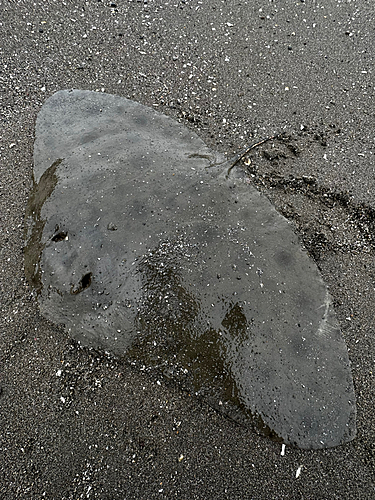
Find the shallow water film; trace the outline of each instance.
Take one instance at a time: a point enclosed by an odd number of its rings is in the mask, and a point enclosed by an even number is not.
[[[330,297],[315,264],[302,249],[290,225],[235,167],[229,172],[224,157],[208,148],[194,133],[175,121],[153,110],[127,99],[102,93],[75,90],[58,92],[46,101],[38,116],[34,154],[34,187],[28,203],[26,218],[25,270],[29,281],[36,293],[42,315],[58,324],[64,324],[69,334],[83,345],[100,348],[157,369],[203,397],[211,404],[238,421],[258,424],[267,432],[286,443],[303,448],[321,448],[339,445],[354,438],[356,404],[347,350],[332,307]]]

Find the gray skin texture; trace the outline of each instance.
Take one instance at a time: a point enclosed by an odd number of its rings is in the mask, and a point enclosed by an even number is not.
[[[119,356],[133,356],[149,366],[162,365],[164,372],[205,397],[214,406],[223,406],[227,414],[240,421],[257,423],[270,434],[286,443],[303,448],[327,448],[352,440],[355,436],[355,398],[347,349],[332,308],[331,298],[315,264],[303,250],[291,226],[249,182],[248,176],[235,169],[229,170],[225,157],[209,149],[198,136],[170,118],[128,99],[102,93],[75,90],[56,92],[43,106],[37,118],[34,154],[34,186],[27,209],[25,263],[26,276],[37,293],[41,313],[54,323],[64,324],[70,335],[83,345],[103,349]]]

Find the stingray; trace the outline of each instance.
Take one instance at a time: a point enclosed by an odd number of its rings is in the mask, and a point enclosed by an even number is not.
[[[352,440],[356,432],[356,404],[347,349],[334,312],[330,295],[314,262],[302,247],[291,225],[251,184],[244,171],[233,167],[240,155],[230,162],[222,155],[208,148],[196,134],[174,120],[147,107],[122,97],[88,91],[58,91],[45,102],[37,118],[34,157],[34,186],[28,202],[26,221],[25,271],[37,297],[41,313],[52,322],[64,325],[69,335],[83,345],[139,362],[147,369],[154,367],[239,421],[251,422],[285,443],[303,448],[322,448],[335,446]]]

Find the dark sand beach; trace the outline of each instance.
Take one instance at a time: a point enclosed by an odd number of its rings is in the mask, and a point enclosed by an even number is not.
[[[61,500],[92,499],[247,499],[260,500],[375,499],[375,380],[375,312],[375,167],[374,4],[365,0],[288,1],[150,0],[80,1],[62,0],[0,1],[0,498]],[[230,157],[249,144],[280,133],[281,137],[252,150],[246,168],[254,184],[292,224],[301,242],[318,266],[330,292],[349,354],[357,402],[357,437],[349,443],[325,450],[301,450],[287,446],[283,456],[281,444],[236,423],[156,371],[79,346],[61,327],[43,319],[24,272],[24,211],[32,185],[33,150],[36,117],[46,99],[59,90],[72,88],[103,92],[131,99],[168,115],[196,133],[210,147]]]

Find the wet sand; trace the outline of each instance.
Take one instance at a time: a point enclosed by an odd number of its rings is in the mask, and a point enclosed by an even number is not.
[[[374,159],[373,8],[365,2],[238,2],[158,1],[80,2],[76,4],[48,1],[0,3],[0,119],[0,205],[1,256],[0,289],[1,313],[0,344],[0,497],[6,499],[144,499],[157,498],[204,499],[208,498],[291,499],[375,499],[374,475],[375,427],[373,416],[375,347],[373,306],[375,297],[374,253],[375,249]],[[349,351],[357,399],[357,438],[349,444],[320,452],[287,448],[281,456],[282,446],[228,419],[157,372],[77,346],[61,328],[43,319],[25,278],[23,259],[23,230],[25,207],[32,184],[32,159],[35,119],[44,100],[56,91],[68,88],[98,90],[130,98],[161,111],[194,130],[210,147],[231,156],[256,140],[284,132],[283,138],[264,145],[251,152],[248,170],[255,184],[292,223],[303,244],[318,265],[333,297],[336,313]]]

